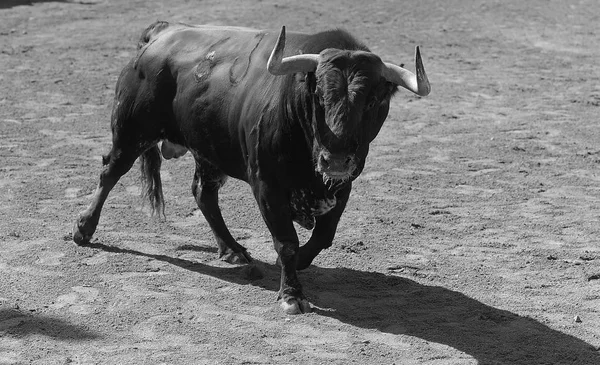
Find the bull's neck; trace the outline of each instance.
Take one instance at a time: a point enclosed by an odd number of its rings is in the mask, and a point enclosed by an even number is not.
[[[286,115],[288,123],[290,123],[292,128],[296,130],[301,128],[307,149],[307,152],[311,154],[311,159],[315,138],[314,131],[312,127],[312,122],[314,115],[313,91],[312,93],[308,84],[310,77],[306,77],[305,81],[300,81],[292,74],[292,86],[288,94],[289,98],[285,101]]]

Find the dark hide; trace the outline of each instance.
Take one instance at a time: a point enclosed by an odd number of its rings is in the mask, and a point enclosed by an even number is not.
[[[137,56],[125,67],[118,80],[111,122],[113,143],[92,202],[80,216],[74,228],[74,241],[79,244],[88,244],[96,228],[104,201],[119,178],[129,170],[136,159],[141,156],[143,175],[148,183],[146,193],[156,210],[161,211],[163,206],[159,171],[161,155],[157,145],[162,139],[165,157],[178,157],[172,151],[190,150],[196,161],[196,171],[192,187],[193,194],[215,236],[221,257],[231,262],[249,262],[251,258],[243,247],[236,242],[225,225],[218,204],[218,191],[229,175],[250,184],[262,215],[272,236],[282,269],[280,296],[284,308],[289,314],[310,311],[295,270],[307,268],[320,251],[330,247],[350,193],[352,182],[363,170],[370,143],[376,136],[388,114],[389,102],[398,87],[382,77],[383,62],[344,30],[334,30],[316,34],[287,33],[286,55],[305,53],[321,54],[316,72],[278,76],[268,74],[266,64],[279,32],[229,27],[195,26],[157,22],[146,29],[141,37]],[[309,241],[301,247],[293,224],[294,220],[313,232]]]

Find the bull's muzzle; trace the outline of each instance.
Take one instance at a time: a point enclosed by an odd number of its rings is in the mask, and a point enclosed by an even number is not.
[[[355,154],[335,154],[325,150],[324,150],[319,153],[317,164],[317,172],[321,173],[325,180],[344,181],[350,179],[356,169]]]

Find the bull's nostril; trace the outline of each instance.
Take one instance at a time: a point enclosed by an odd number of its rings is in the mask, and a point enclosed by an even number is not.
[[[322,155],[320,157],[320,164],[323,169],[329,169],[330,165],[328,160]]]

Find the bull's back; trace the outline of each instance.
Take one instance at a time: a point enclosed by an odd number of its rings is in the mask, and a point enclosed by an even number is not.
[[[269,47],[259,47],[267,32],[248,28],[236,27],[204,26],[192,26],[181,24],[170,24],[166,27],[162,26],[158,31],[152,30],[143,35],[140,43],[145,42],[138,54],[138,67],[166,67],[176,78],[180,74],[194,68],[198,68],[197,83],[202,81],[202,71],[211,71],[206,77],[216,73],[218,78],[218,69],[224,67],[231,67],[234,62],[239,62],[241,58],[248,57],[254,54],[263,56]],[[210,70],[203,70],[202,66],[208,66]]]
[[[188,85],[192,88],[200,89],[208,85],[216,91],[231,92],[249,87],[256,82],[273,81],[281,77],[269,75],[266,64],[277,39],[278,31],[252,29],[252,28],[206,25],[169,24],[159,21],[145,31],[140,41],[143,45],[138,53],[136,66],[157,72],[167,68],[179,85]],[[301,33],[289,33],[285,57],[299,52],[299,47],[293,44],[299,44],[308,36]]]
[[[135,64],[136,70],[150,78],[163,75],[156,83],[175,83],[176,93],[172,101],[173,117],[167,129],[167,139],[186,146],[211,161],[229,175],[244,179],[253,142],[251,132],[264,115],[265,110],[277,109],[283,77],[270,75],[266,66],[268,58],[278,36],[278,31],[264,31],[241,27],[195,26],[161,23],[158,27],[149,28],[140,43],[145,42],[139,51]],[[292,42],[300,41],[303,35],[291,33],[288,37]],[[298,48],[288,47],[290,55]],[[157,89],[167,85],[156,85]]]

